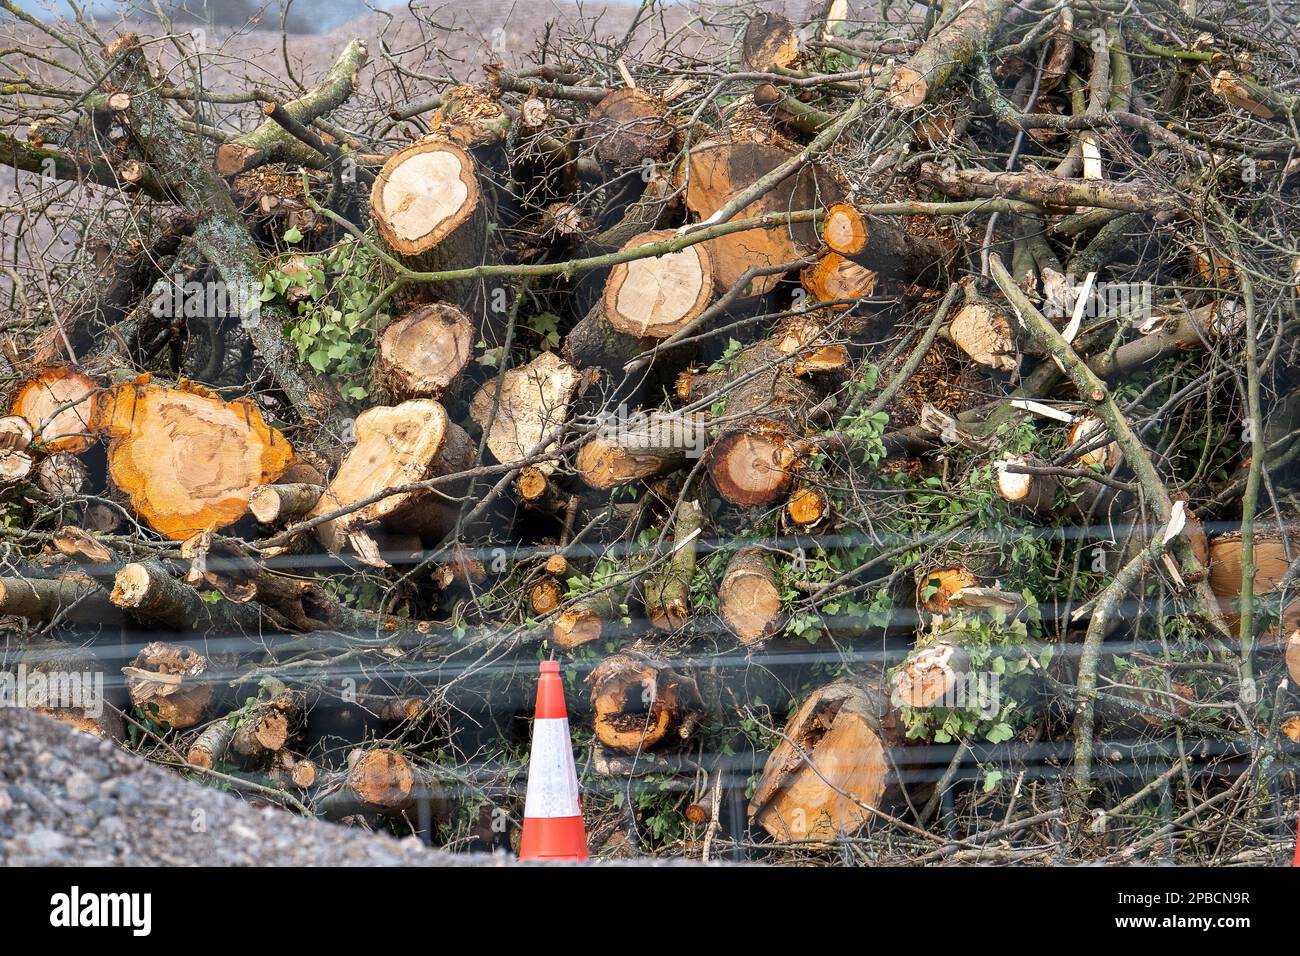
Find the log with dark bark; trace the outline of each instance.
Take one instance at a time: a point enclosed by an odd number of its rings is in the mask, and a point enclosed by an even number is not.
[[[619,617],[636,583],[633,577],[574,600],[555,617],[551,626],[551,638],[557,647],[568,650],[596,641],[605,633],[607,624]]]
[[[217,633],[223,635],[247,634],[255,635],[270,627],[270,622],[259,605],[235,603],[224,600],[210,603],[191,587],[172,577],[164,567],[156,562],[126,564],[116,573],[110,599],[113,605],[154,626],[179,632]]]
[[[46,623],[59,618],[87,623],[98,623],[113,619],[116,611],[107,594],[91,577],[80,573],[72,573],[55,579],[37,578],[0,577],[0,614],[16,616],[40,623]]]
[[[904,291],[914,285],[930,288],[942,288],[948,281],[948,265],[952,255],[950,248],[937,239],[916,235],[885,217],[869,218],[849,203],[835,203],[828,210],[822,226],[822,239],[830,250],[870,271],[893,293]]]
[[[998,494],[1006,501],[1033,514],[1046,514],[1054,507],[1059,484],[1056,476],[1041,471],[1042,465],[1024,456],[1009,456],[997,466],[996,485]],[[1034,474],[1035,469],[1040,469],[1040,473]]]

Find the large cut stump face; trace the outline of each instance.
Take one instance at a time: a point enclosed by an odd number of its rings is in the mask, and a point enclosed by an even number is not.
[[[429,140],[406,147],[388,160],[372,188],[371,201],[375,224],[384,240],[393,250],[403,255],[414,256],[433,248],[469,219],[479,202],[479,192],[474,176],[472,159],[459,146],[444,140]]]
[[[634,336],[664,339],[678,332],[702,313],[712,297],[714,266],[705,243],[699,243],[676,252],[617,264],[612,268],[605,288],[603,305],[606,319],[615,330]],[[620,251],[624,252],[672,238],[675,234],[671,229],[640,234],[624,245]]]
[[[247,512],[249,495],[256,487],[276,480],[294,458],[291,446],[279,431],[267,425],[257,407],[245,399],[227,403],[201,387],[183,382],[177,390],[151,384],[125,384],[114,390],[101,415],[102,428],[111,440],[108,456],[109,471],[115,485],[130,497],[131,505],[153,529],[174,540],[181,540],[201,531],[225,527],[240,519]]]
[[[448,425],[444,409],[436,400],[411,400],[394,407],[378,406],[364,411],[355,421],[356,444],[348,454],[325,492],[307,517],[328,514],[390,488],[422,480],[428,477],[446,436]],[[349,526],[378,522],[407,505],[413,497],[410,493],[389,496],[320,526],[319,534],[328,547],[337,545]]]
[[[689,210],[704,221],[735,196],[792,157],[793,153],[778,145],[738,139],[703,143],[690,150],[685,199]],[[817,247],[820,238],[811,223],[739,232],[707,241],[715,266],[715,283],[720,294],[731,288],[750,266],[759,268],[794,261]],[[735,219],[817,208],[839,198],[832,182],[808,165],[739,212]],[[770,290],[780,280],[780,276],[755,277],[748,292],[757,296]]]

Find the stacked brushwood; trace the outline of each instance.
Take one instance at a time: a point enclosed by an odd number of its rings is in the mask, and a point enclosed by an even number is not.
[[[0,436],[0,608],[15,663],[43,679],[34,705],[79,727],[305,813],[428,835],[454,847],[517,844],[529,708],[538,655],[564,659],[593,851],[704,856],[765,846],[773,858],[1038,860],[1051,845],[1079,858],[1129,860],[1165,843],[1148,810],[1162,800],[1255,818],[1263,800],[1294,792],[1300,708],[1279,678],[1300,682],[1300,552],[1294,470],[1300,361],[1290,343],[1300,297],[1300,98],[1279,23],[1227,27],[1229,11],[975,0],[869,26],[835,2],[804,23],[775,11],[729,11],[689,50],[628,23],[645,44],[605,42],[602,23],[570,24],[533,65],[484,63],[471,84],[435,78],[433,41],[372,65],[370,40],[354,39],[315,82],[279,94],[261,78],[243,94],[173,87],[161,46],[125,30],[105,48],[34,19],[30,31],[87,60],[55,86],[24,86],[20,129],[0,131],[0,158],[35,185],[84,193],[84,209],[42,205],[49,223],[111,207],[40,295],[15,269]],[[80,673],[108,670],[106,708],[55,693]],[[1178,823],[1179,853],[1223,852]]]

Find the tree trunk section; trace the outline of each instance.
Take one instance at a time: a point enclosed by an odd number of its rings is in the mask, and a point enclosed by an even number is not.
[[[673,670],[667,662],[631,649],[607,658],[595,667],[587,679],[591,686],[591,700],[594,712],[593,727],[596,738],[604,747],[619,753],[636,753],[666,748],[674,743],[681,744],[695,728],[694,716],[700,705],[698,690],[693,680]]]
[[[54,365],[47,367],[18,386],[13,395],[12,414],[24,418],[33,431],[33,439],[47,452],[84,453],[98,437],[97,418],[102,389],[98,382],[82,372],[67,366]]]
[[[774,143],[759,142],[743,134],[704,141],[690,149],[689,160],[678,169],[678,184],[684,186],[687,209],[704,221],[763,176],[793,157],[793,151]],[[713,258],[715,284],[719,294],[726,294],[750,267],[763,268],[796,261],[813,252],[820,242],[814,225],[806,223],[743,231],[705,241]],[[839,191],[831,179],[809,163],[737,213],[737,219],[816,208],[838,199]],[[759,295],[770,291],[781,280],[779,275],[755,277],[741,295]]]
[[[116,487],[128,496],[135,511],[157,532],[176,541],[206,529],[219,529],[235,523],[248,512],[249,495],[255,488],[278,479],[293,459],[293,450],[280,432],[266,424],[257,406],[246,398],[227,403],[200,386],[190,383],[171,389],[145,382],[119,385],[102,404],[100,419],[103,432],[111,439],[108,454],[109,472]]]
[[[485,251],[487,214],[473,159],[461,146],[441,137],[431,136],[399,151],[386,162],[371,190],[371,215],[381,239],[399,259],[416,271],[440,272],[470,268],[482,263]],[[476,281],[463,279],[439,283],[437,291],[448,301],[454,302],[474,314]]]
[[[779,841],[819,841],[854,833],[873,817],[871,809],[886,809],[901,790],[890,753],[901,740],[887,701],[882,694],[855,681],[844,680],[822,687],[808,696],[783,730],[783,738],[768,759],[749,805],[749,817]]]
[[[376,360],[375,383],[377,391],[393,403],[419,398],[441,399],[452,387],[473,356],[476,329],[468,316],[458,308],[444,303],[423,305],[406,316],[390,323],[380,335]]]
[[[617,264],[611,270],[604,290],[603,316],[614,330],[638,338],[664,339],[682,330],[703,313],[713,297],[713,261],[705,243],[698,243],[679,251]],[[643,246],[673,238],[675,234],[671,229],[643,233],[626,243],[620,251],[631,251]]]
[[[355,425],[357,440],[308,518],[323,516],[351,506],[388,489],[467,469],[472,461],[472,443],[462,429],[449,421],[443,407],[434,400],[416,399],[394,406],[374,406],[358,415]],[[317,537],[331,553],[339,553],[349,543],[369,563],[383,558],[368,553],[367,526],[374,525],[438,538],[450,528],[450,517],[430,492],[417,490],[392,494],[315,526]],[[442,493],[455,494],[455,487],[443,486]]]
[[[765,640],[777,632],[781,623],[780,594],[772,569],[763,551],[759,548],[749,547],[738,550],[727,565],[719,590],[719,615],[742,644],[749,645]]]

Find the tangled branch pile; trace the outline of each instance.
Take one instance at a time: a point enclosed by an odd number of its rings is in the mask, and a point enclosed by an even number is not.
[[[517,842],[536,659],[565,659],[593,852],[872,862],[1131,860],[1266,862],[1289,850],[1300,712],[1284,676],[1300,676],[1296,307],[1300,294],[1300,91],[1294,6],[1094,0],[975,0],[863,13],[838,0],[813,11],[641,7],[547,25],[521,55],[482,54],[467,68],[437,10],[373,19],[326,70],[255,71],[244,34],[196,47],[181,23],[50,23],[5,0],[0,161],[14,169],[3,323],[8,417],[0,419],[5,663],[45,677],[44,709],[170,765],[301,812],[424,834],[454,849]],[[113,675],[104,712],[57,697],[55,676],[100,670]]]

